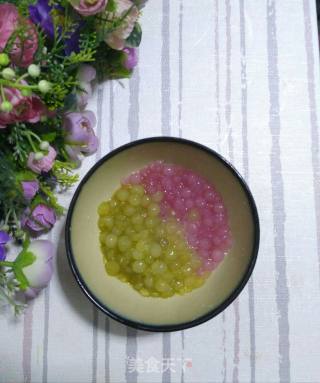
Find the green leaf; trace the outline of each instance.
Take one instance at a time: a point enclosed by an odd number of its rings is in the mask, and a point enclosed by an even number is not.
[[[15,261],[15,268],[16,266],[22,269],[23,268],[29,266],[34,263],[35,259],[36,261],[36,257],[32,252],[25,250],[23,250],[18,256]]]
[[[134,48],[139,46],[141,42],[142,36],[142,30],[140,24],[137,22],[136,22],[133,30],[129,37],[126,40],[126,46],[129,47]]]
[[[106,6],[105,10],[108,12],[115,12],[117,7],[116,4],[115,0],[108,0],[107,6]]]
[[[18,282],[19,282],[20,286],[19,286],[21,290],[25,290],[28,288],[29,284],[28,280],[24,274],[21,268],[17,267],[16,267],[12,269],[14,270],[13,271]]]
[[[48,132],[50,133],[45,133],[41,135],[42,140],[45,141],[49,142],[49,143],[54,141],[56,139],[57,133],[55,132]]]

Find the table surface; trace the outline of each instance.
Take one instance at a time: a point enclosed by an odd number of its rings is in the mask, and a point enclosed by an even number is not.
[[[139,138],[158,135],[182,136],[207,145],[231,160],[247,180],[256,199],[261,221],[261,242],[258,260],[253,276],[239,298],[219,316],[204,324],[189,330],[167,334],[146,333],[127,328],[99,313],[80,291],[68,267],[64,247],[63,218],[49,236],[56,243],[58,250],[56,272],[50,285],[20,319],[14,320],[8,312],[0,317],[0,383],[6,383],[151,382],[320,382],[320,319],[319,266],[320,226],[319,129],[319,60],[315,2],[311,0],[238,0],[164,1],[149,1],[142,19],[144,35],[140,53],[140,63],[131,81],[107,82],[98,86],[89,106],[98,116],[97,132],[102,142],[97,154],[86,159],[80,171],[81,177],[104,154],[126,142]],[[73,191],[60,198],[67,207]]]

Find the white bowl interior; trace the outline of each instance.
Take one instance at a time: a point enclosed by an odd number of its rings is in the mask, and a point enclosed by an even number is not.
[[[195,319],[214,309],[230,296],[242,279],[251,260],[254,240],[254,221],[247,196],[240,182],[225,164],[204,150],[181,142],[162,142],[152,141],[130,147],[107,160],[93,173],[83,186],[76,202],[71,220],[71,246],[76,265],[85,283],[91,292],[100,302],[119,315],[130,320],[150,325],[174,325],[184,323]],[[107,274],[104,267],[102,254],[99,247],[99,236],[97,207],[103,201],[109,199],[120,184],[122,178],[155,160],[160,160],[185,166],[203,176],[214,185],[221,194],[227,208],[234,242],[232,249],[219,266],[211,275],[202,287],[182,296],[174,296],[168,299],[143,297],[130,286]]]

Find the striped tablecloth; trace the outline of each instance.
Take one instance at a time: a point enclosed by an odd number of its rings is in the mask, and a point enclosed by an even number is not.
[[[98,312],[82,294],[70,272],[65,256],[62,219],[49,236],[59,248],[56,271],[50,286],[29,308],[21,319],[14,320],[8,312],[0,317],[0,383],[161,382],[320,382],[320,300],[319,287],[320,204],[319,151],[319,59],[315,0],[170,0],[150,0],[142,20],[144,33],[139,66],[131,81],[107,82],[98,86],[89,106],[98,116],[97,132],[102,142],[97,154],[85,160],[80,171],[82,176],[103,155],[112,149],[131,140],[154,135],[180,136],[198,141],[218,151],[233,162],[247,180],[256,199],[261,219],[261,245],[257,264],[252,278],[238,300],[215,319],[190,330],[168,334],[145,333],[124,327]],[[72,192],[60,198],[68,206]]]

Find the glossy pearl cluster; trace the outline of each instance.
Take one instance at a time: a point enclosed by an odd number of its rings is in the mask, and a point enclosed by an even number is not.
[[[227,213],[220,195],[207,181],[188,169],[158,161],[129,176],[108,202],[101,203],[98,209],[99,216],[100,240],[107,273],[129,283],[144,296],[169,297],[175,294],[184,294],[202,285],[211,272],[221,261],[231,246],[231,235],[228,223]]]
[[[131,184],[139,184],[143,185],[148,194],[153,195],[157,193],[163,193],[163,198],[161,202],[161,215],[164,219],[174,212],[177,221],[183,226],[187,241],[189,245],[201,258],[203,266],[200,271],[211,271],[220,263],[232,245],[231,232],[229,226],[227,212],[222,199],[220,195],[214,187],[202,177],[190,170],[173,164],[167,164],[161,161],[157,161],[130,176],[125,182]]]

